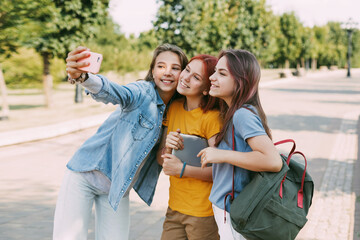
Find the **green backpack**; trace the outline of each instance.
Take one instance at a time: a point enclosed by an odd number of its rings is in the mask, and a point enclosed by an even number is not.
[[[312,179],[306,171],[307,163],[306,159],[303,153],[295,151],[295,142],[289,139],[275,143],[275,145],[289,142],[293,142],[293,147],[288,156],[281,155],[283,162],[283,167],[278,173],[268,172],[255,172],[250,182],[231,203],[230,212],[231,221],[233,228],[248,240],[289,240],[294,239],[307,221],[306,217],[312,201],[314,186]],[[305,165],[300,164],[291,158],[296,154],[301,155],[305,161]]]

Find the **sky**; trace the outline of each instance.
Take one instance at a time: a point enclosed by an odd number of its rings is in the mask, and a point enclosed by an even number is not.
[[[357,27],[360,28],[360,0],[265,0],[277,16],[285,12],[294,11],[302,23],[306,26],[323,25],[330,21],[346,22],[350,18],[351,18],[358,23]],[[148,30],[152,28],[152,24],[151,21],[155,20],[156,13],[159,6],[156,2],[156,0],[111,0],[109,11],[115,22],[121,26],[121,31],[125,33],[127,36],[132,33],[137,36],[140,32]]]

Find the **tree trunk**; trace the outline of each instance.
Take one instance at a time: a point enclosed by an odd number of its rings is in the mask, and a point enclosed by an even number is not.
[[[7,100],[7,90],[5,81],[2,70],[1,63],[0,65],[0,89],[2,101],[2,110],[0,114],[0,120],[7,120],[9,116],[9,106]]]
[[[311,67],[312,70],[316,70],[317,68],[317,59],[313,58],[312,60]]]
[[[305,66],[306,71],[308,71],[310,67],[309,68],[310,63],[309,65],[310,60],[311,59],[307,58],[306,57]]]
[[[303,58],[300,59],[301,63],[301,68],[306,68],[305,63],[305,59]]]
[[[51,75],[50,74],[50,68],[49,53],[45,52],[43,54],[42,52],[43,62],[43,84],[45,99],[45,105],[47,108],[51,108],[53,106],[52,95],[53,80]]]
[[[290,65],[289,60],[285,60],[285,69],[289,69],[290,67]]]

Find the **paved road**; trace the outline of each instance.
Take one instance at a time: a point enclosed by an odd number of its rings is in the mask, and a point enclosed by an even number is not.
[[[290,137],[295,139],[299,149],[305,153],[309,161],[309,171],[314,178],[316,193],[309,216],[309,222],[296,239],[353,239],[355,198],[352,181],[354,174],[354,165],[357,158],[357,137],[356,130],[360,109],[360,74],[358,70],[352,79],[345,78],[342,71],[331,75],[319,75],[283,84],[276,85],[263,89],[263,100],[265,111],[269,113],[269,124],[273,131],[275,140]],[[357,231],[359,231],[359,223],[357,223]],[[357,233],[355,240],[360,237]]]
[[[345,79],[345,71],[339,71],[330,75],[326,73],[303,78],[263,84],[261,88],[261,95],[264,109],[268,116],[269,124],[272,129],[274,141],[286,138],[292,138],[296,140],[298,149],[303,151],[308,158],[309,170],[315,181],[315,195],[309,217],[309,221],[296,239],[360,239],[358,234],[353,235],[354,230],[360,232],[359,223],[354,221],[354,211],[359,215],[359,210],[355,208],[356,193],[352,190],[359,186],[360,182],[353,182],[353,177],[360,173],[360,169],[354,172],[357,156],[357,136],[356,129],[360,112],[360,71],[353,71],[353,79]],[[51,238],[53,214],[58,191],[65,168],[65,164],[82,142],[95,132],[97,128],[92,128],[85,130],[51,139],[0,148],[0,240],[16,239],[39,240]],[[134,193],[131,193],[131,239],[159,239],[163,218],[167,205],[168,181],[166,176],[162,175],[155,195],[154,204],[151,208],[145,206]],[[89,239],[94,239],[93,224],[89,232]]]

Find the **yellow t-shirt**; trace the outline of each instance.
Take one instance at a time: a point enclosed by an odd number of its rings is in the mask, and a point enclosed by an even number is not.
[[[212,182],[208,182],[193,178],[170,176],[169,203],[169,207],[173,210],[188,215],[199,217],[205,217],[213,215],[212,205],[209,199],[212,186]],[[170,105],[167,116],[164,123],[168,128],[168,133],[180,129],[181,133],[199,136],[208,139],[219,133],[222,125],[220,119],[218,111],[212,110],[204,113],[200,107],[187,112],[184,108],[184,99],[177,99]]]

